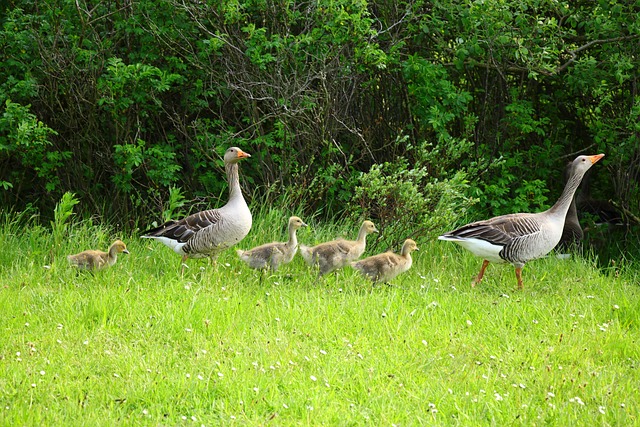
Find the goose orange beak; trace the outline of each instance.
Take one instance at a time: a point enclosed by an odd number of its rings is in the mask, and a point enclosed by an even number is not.
[[[242,159],[243,158],[248,158],[252,156],[248,153],[241,150],[238,150],[238,152],[237,157]]]
[[[597,155],[589,156],[590,161],[591,159],[592,164],[594,164],[599,161],[599,160],[605,156],[604,154],[599,154]]]

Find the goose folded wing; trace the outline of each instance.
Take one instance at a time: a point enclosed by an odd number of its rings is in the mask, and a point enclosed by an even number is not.
[[[516,239],[535,234],[540,231],[538,224],[533,219],[533,215],[527,214],[510,214],[493,218],[489,220],[475,222],[462,227],[450,233],[449,236],[463,239],[474,238],[484,240],[491,243],[501,245],[506,245]]]
[[[172,220],[167,222],[156,228],[146,231],[143,235],[151,237],[165,237],[182,243],[188,241],[194,234],[203,229],[214,226],[220,222],[221,216],[218,209],[213,209],[196,213],[179,220]]]

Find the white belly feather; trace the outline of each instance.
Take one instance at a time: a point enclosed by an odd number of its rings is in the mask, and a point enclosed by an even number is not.
[[[460,238],[440,236],[439,240],[451,241],[458,244],[471,252],[475,255],[483,258],[489,261],[497,263],[503,263],[508,262],[501,258],[499,254],[505,246],[493,244],[484,240],[475,238],[466,238],[462,239]]]

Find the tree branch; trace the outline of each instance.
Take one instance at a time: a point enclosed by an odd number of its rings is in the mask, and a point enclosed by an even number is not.
[[[568,68],[571,64],[575,62],[577,58],[577,54],[595,45],[605,44],[610,43],[629,40],[635,39],[640,37],[640,35],[635,35],[625,36],[613,38],[593,40],[575,49],[568,52],[571,57],[567,62],[556,68],[553,74],[558,74],[562,72]]]

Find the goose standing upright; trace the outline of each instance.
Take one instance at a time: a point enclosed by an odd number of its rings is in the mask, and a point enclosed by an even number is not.
[[[359,258],[364,252],[366,245],[366,236],[371,233],[378,231],[373,222],[366,220],[362,224],[359,230],[358,236],[356,241],[351,241],[340,239],[322,243],[312,247],[300,245],[300,252],[305,261],[312,266],[317,266],[319,269],[319,275],[321,276],[343,267],[349,263]]]
[[[107,252],[96,250],[88,250],[72,255],[68,255],[67,259],[72,266],[85,270],[99,270],[114,265],[117,261],[117,255],[120,253],[130,254],[125,245],[121,240],[117,240],[112,244],[111,244]]]
[[[412,265],[412,261],[411,252],[418,250],[416,242],[411,239],[406,239],[402,247],[400,254],[396,254],[390,251],[376,255],[357,261],[351,263],[352,267],[371,279],[374,283],[379,282],[387,283],[400,274],[409,270]]]
[[[292,261],[298,249],[298,244],[296,232],[299,228],[308,226],[298,216],[291,216],[288,222],[288,234],[289,238],[287,242],[277,242],[269,243],[258,246],[246,251],[238,249],[237,252],[238,256],[252,268],[257,269],[261,269],[269,267],[272,271],[276,271],[281,264],[286,264]]]
[[[237,147],[231,147],[225,152],[224,161],[229,188],[229,198],[227,203],[220,208],[202,211],[188,216],[180,220],[171,220],[158,227],[145,231],[141,237],[158,240],[182,256],[182,271],[184,271],[185,261],[189,258],[199,258],[210,257],[213,262],[221,252],[241,241],[250,231],[252,224],[252,215],[242,194],[239,181],[238,164],[242,159],[252,156]]]
[[[471,286],[478,284],[482,279],[489,262],[510,263],[515,267],[518,288],[523,289],[522,274],[522,269],[526,262],[539,258],[549,253],[557,244],[561,237],[565,218],[575,192],[587,170],[604,156],[603,154],[588,156],[579,156],[573,162],[570,175],[559,199],[551,208],[546,211],[538,213],[519,213],[500,216],[488,220],[475,222],[439,236],[440,240],[452,241],[462,246],[477,256],[485,258],[480,271]]]

